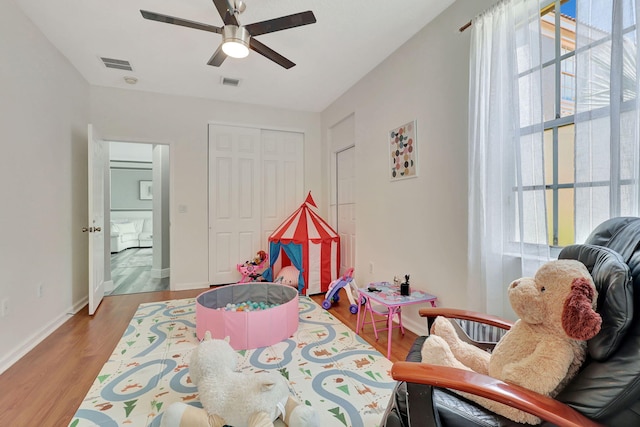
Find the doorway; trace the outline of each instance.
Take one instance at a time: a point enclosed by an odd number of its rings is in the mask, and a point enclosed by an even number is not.
[[[330,181],[331,221],[340,237],[340,250],[341,256],[340,275],[344,274],[348,269],[356,266],[356,153],[355,130],[355,115],[351,114],[329,128],[330,140],[330,149],[332,153],[332,160],[330,164]]]
[[[105,224],[109,224],[108,228],[109,250],[110,255],[105,295],[117,295],[165,290],[169,290],[170,271],[169,263],[169,150],[167,145],[112,141],[109,145],[109,168],[105,214]]]
[[[340,237],[341,247],[341,258],[340,275],[350,268],[355,266],[356,219],[355,182],[356,175],[355,170],[355,145],[336,153],[336,178],[337,186],[336,190],[337,206],[337,231]]]

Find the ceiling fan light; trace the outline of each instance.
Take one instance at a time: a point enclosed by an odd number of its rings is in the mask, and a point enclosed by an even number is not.
[[[228,56],[235,58],[245,58],[249,53],[249,49],[243,44],[239,42],[233,41],[224,41],[222,48],[223,52]]]
[[[223,29],[223,38],[222,51],[228,56],[235,58],[243,58],[249,55],[249,42],[250,36],[244,27],[239,27],[232,25],[226,25]]]

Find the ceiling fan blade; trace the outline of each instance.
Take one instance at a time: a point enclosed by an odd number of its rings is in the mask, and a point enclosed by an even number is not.
[[[225,25],[231,25],[240,26],[235,15],[229,12],[229,8],[230,8],[229,4],[227,0],[212,0],[221,17]]]
[[[222,28],[211,25],[196,22],[184,19],[161,14],[144,10],[140,10],[141,14],[146,19],[161,22],[187,27],[220,34],[222,33]]]
[[[316,22],[316,18],[312,11],[303,12],[268,20],[250,24],[244,26],[251,36],[257,36],[263,34],[270,33],[296,27],[311,24]]]
[[[214,53],[210,59],[207,64],[212,66],[219,67],[224,61],[227,57],[227,56],[222,50],[222,44],[221,44]]]
[[[279,54],[260,42],[253,38],[250,38],[250,48],[258,53],[275,62],[285,68],[289,69],[296,65],[296,64]]]

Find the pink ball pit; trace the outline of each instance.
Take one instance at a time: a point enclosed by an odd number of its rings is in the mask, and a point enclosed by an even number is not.
[[[230,336],[230,345],[236,350],[252,349],[272,345],[288,338],[297,330],[299,318],[298,311],[298,291],[292,287],[271,283],[257,282],[223,286],[202,293],[196,297],[196,336],[201,340],[207,330],[211,332],[212,337],[216,339],[223,339]],[[223,309],[228,303],[236,304],[249,301],[281,305],[263,310],[251,311],[227,311]]]

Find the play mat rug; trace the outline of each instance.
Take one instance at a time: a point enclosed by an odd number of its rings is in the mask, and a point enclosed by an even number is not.
[[[395,384],[390,376],[391,362],[350,329],[308,297],[301,296],[299,304],[300,326],[291,338],[269,347],[238,351],[240,370],[251,372],[267,369],[277,369],[289,380],[290,388],[300,401],[312,406],[320,414],[320,426],[378,427]],[[185,299],[141,304],[117,346],[99,374],[69,425],[73,427],[90,426],[110,427],[115,426],[159,426],[163,412],[172,402],[180,401],[200,407],[197,388],[190,382],[188,365],[191,353],[198,341],[195,335],[195,299]]]

